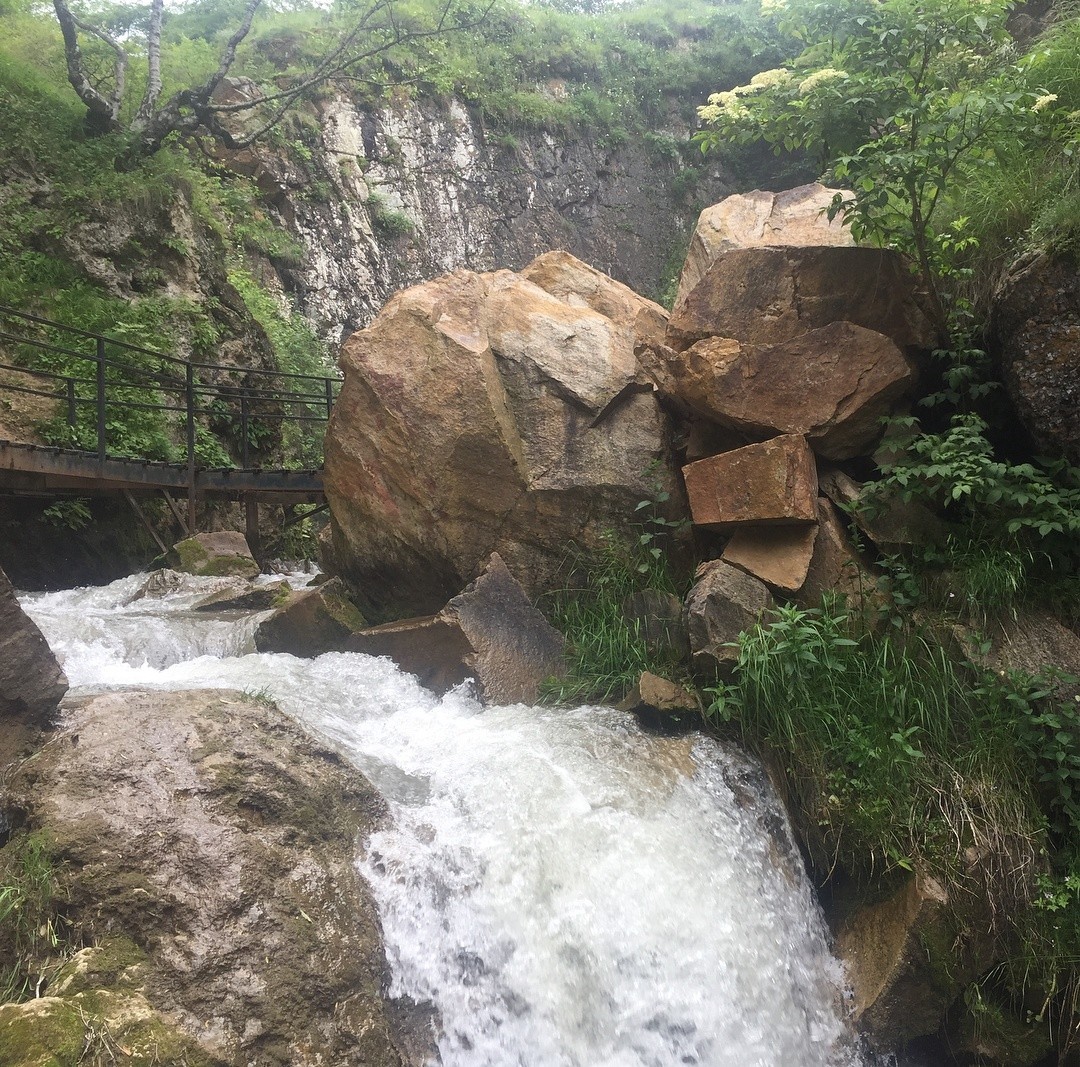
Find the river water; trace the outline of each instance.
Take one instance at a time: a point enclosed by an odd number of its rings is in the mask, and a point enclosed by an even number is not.
[[[361,847],[357,862],[378,899],[393,976],[392,992],[435,1004],[444,1027],[439,1050],[447,1067],[845,1067],[861,1063],[843,1024],[842,977],[783,815],[754,764],[705,737],[659,738],[641,733],[630,716],[602,708],[481,707],[464,688],[438,699],[386,660],[335,652],[310,660],[252,651],[258,615],[196,613],[190,606],[224,580],[185,578],[168,594],[135,598],[147,578],[135,576],[104,586],[21,598],[60,658],[73,689],[132,686],[177,689],[231,687],[270,695],[284,712],[349,758],[385,795],[393,818]]]

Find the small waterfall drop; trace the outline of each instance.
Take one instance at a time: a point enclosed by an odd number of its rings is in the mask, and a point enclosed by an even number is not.
[[[287,713],[354,763],[386,796],[392,818],[361,847],[358,863],[378,899],[393,976],[391,993],[433,1003],[441,1020],[440,1060],[449,1067],[751,1067],[844,1067],[861,1063],[842,1022],[841,969],[829,953],[825,929],[780,809],[754,764],[706,737],[660,738],[645,735],[627,715],[600,708],[481,707],[463,687],[439,700],[384,659],[335,652],[310,660],[254,652],[252,637],[260,616],[191,611],[193,603],[215,587],[214,580],[187,579],[165,596],[135,598],[146,578],[137,575],[102,587],[23,597],[23,603],[61,659],[73,687],[233,688],[268,694]]]

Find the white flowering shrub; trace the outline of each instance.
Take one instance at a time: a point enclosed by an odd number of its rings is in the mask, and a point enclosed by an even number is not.
[[[766,141],[780,150],[803,150],[819,158],[825,182],[851,188],[855,197],[836,199],[831,210],[846,220],[857,240],[911,252],[926,282],[942,327],[948,323],[940,282],[950,273],[956,253],[970,243],[943,210],[950,189],[975,167],[985,166],[1002,139],[1020,137],[1053,113],[1056,96],[1029,88],[1004,26],[1010,5],[1004,0],[762,0],[762,12],[806,44],[803,53],[787,68],[765,71],[746,84],[713,95],[698,111],[704,127],[697,139],[705,152],[723,142]]]

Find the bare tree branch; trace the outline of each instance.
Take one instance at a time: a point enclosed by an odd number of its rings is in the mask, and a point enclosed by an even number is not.
[[[162,87],[161,66],[161,34],[164,4],[164,0],[152,0],[152,4],[147,43],[147,86],[134,120],[135,126],[144,125],[149,119],[160,95]]]
[[[263,0],[248,0],[239,24],[225,45],[215,73],[203,83],[176,91],[162,104],[162,30],[165,0],[152,0],[146,40],[147,83],[145,92],[129,128],[136,138],[130,158],[155,152],[170,134],[195,135],[202,130],[232,149],[247,147],[279,123],[288,110],[323,83],[356,80],[358,66],[402,44],[436,37],[452,31],[473,29],[485,21],[497,0],[489,0],[479,14],[455,24],[452,19],[458,0],[439,0],[436,20],[425,28],[410,29],[399,21],[395,0],[372,0],[314,66],[292,84],[265,95],[226,102],[213,100],[234,65],[240,45],[247,39]],[[119,130],[128,56],[122,44],[102,28],[88,24],[72,13],[68,0],[52,0],[63,35],[70,83],[87,108],[90,124],[101,132]],[[115,57],[111,91],[105,94],[96,87],[80,47],[79,32],[92,35],[111,49]],[[256,128],[238,137],[223,120],[258,109],[264,113]]]
[[[65,0],[53,0],[54,8],[63,36],[69,82],[88,110],[88,122],[104,132],[118,128],[124,89],[127,56],[120,44],[104,29],[88,24],[73,14]],[[107,97],[94,86],[88,75],[78,36],[80,29],[104,42],[114,53],[113,91]]]

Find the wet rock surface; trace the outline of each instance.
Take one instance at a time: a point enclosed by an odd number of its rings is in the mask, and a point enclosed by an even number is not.
[[[38,723],[45,722],[54,711],[67,690],[67,679],[37,626],[24,612],[5,573],[0,569],[0,718],[19,717]]]
[[[477,579],[450,601],[437,615],[397,622],[362,630],[347,639],[346,650],[390,657],[405,670],[416,675],[424,686],[441,694],[470,677],[476,681],[480,697],[488,704],[536,703],[543,680],[562,673],[563,638],[531,604],[498,555],[494,553]]]
[[[59,998],[102,988],[167,1024],[173,1050],[194,1047],[200,1055],[166,1062],[278,1065],[361,1065],[399,1067],[414,1062],[403,1049],[424,1043],[423,1026],[410,1031],[383,998],[386,972],[378,918],[369,892],[355,870],[358,843],[383,817],[382,802],[364,778],[285,720],[276,709],[227,690],[177,693],[133,690],[72,699],[64,705],[61,729],[13,778],[10,790],[29,828],[45,827],[67,884],[67,915],[93,946],[103,949],[123,937],[132,947],[124,966],[94,969],[71,987],[58,979],[48,993]]]
[[[1080,278],[1075,260],[1041,255],[1019,261],[996,293],[992,315],[992,346],[999,363],[1005,386],[1022,423],[1038,447],[1051,456],[1066,456],[1072,464],[1080,464]]]

